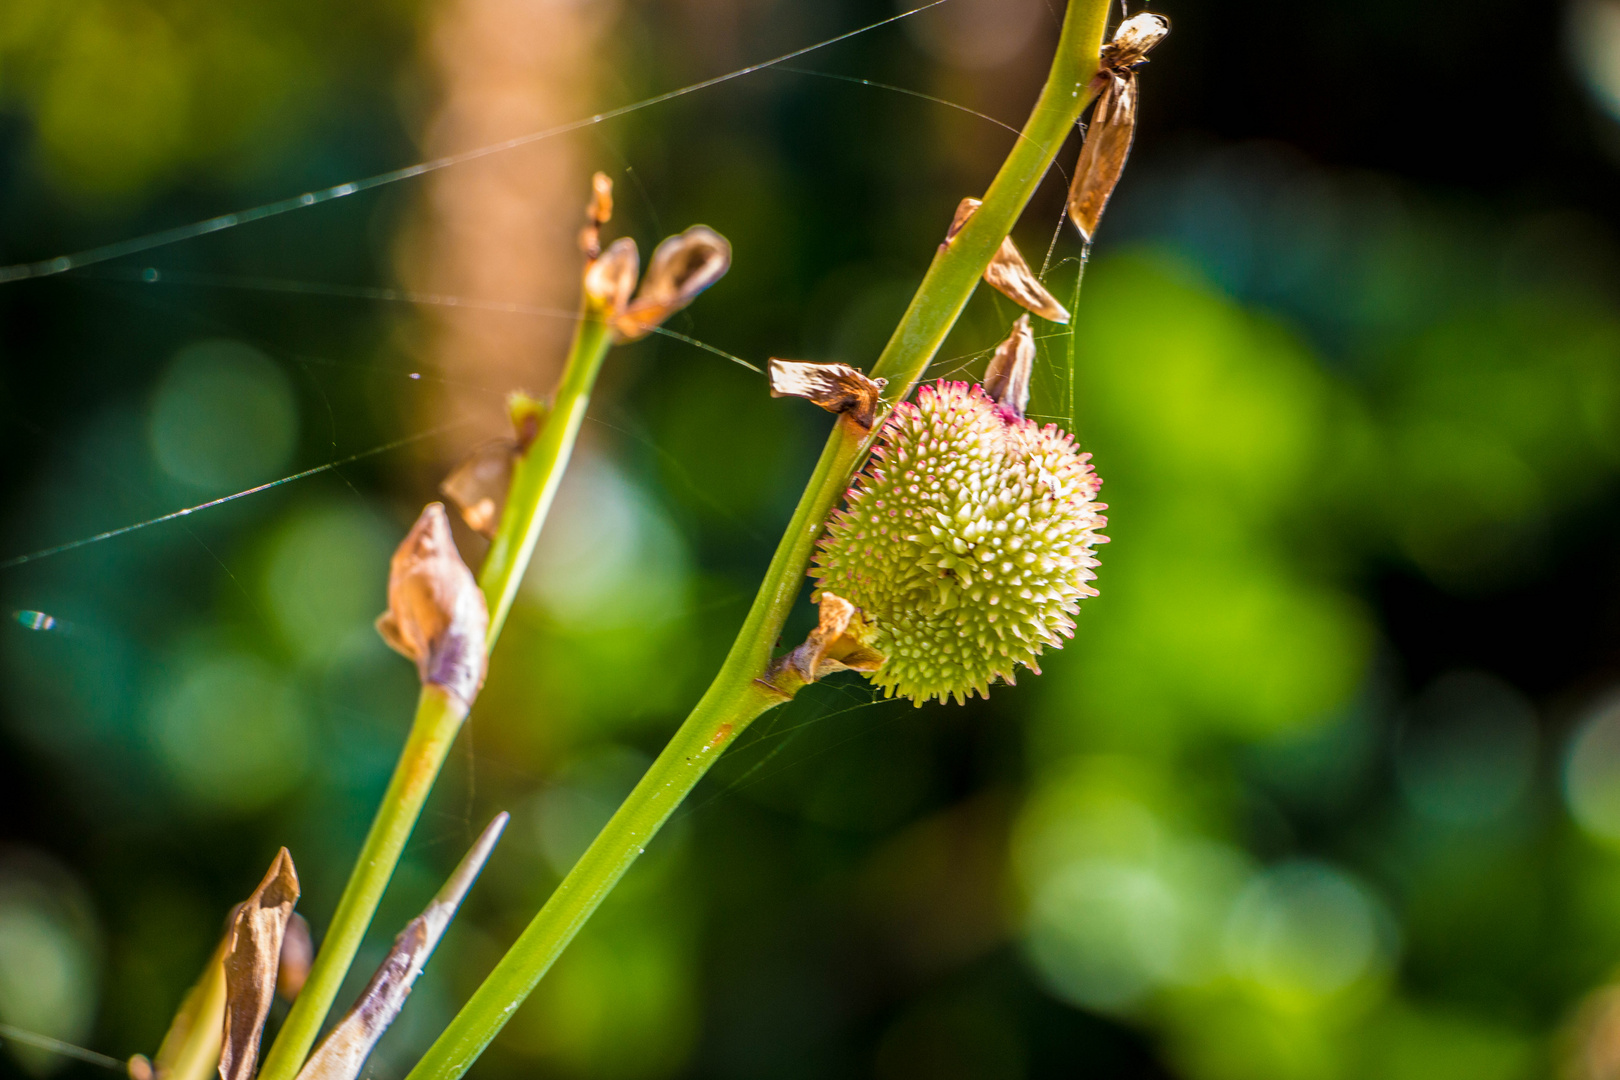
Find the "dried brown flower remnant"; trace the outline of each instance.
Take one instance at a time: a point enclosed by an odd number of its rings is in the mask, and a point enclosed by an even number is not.
[[[510,815],[502,812],[492,821],[427,908],[396,937],[394,945],[351,1010],[318,1047],[300,1071],[298,1080],[355,1080],[375,1044],[401,1010],[415,982],[507,824]]]
[[[853,670],[868,673],[879,670],[886,658],[865,642],[872,635],[858,609],[849,601],[824,590],[818,596],[819,612],[818,626],[807,636],[805,642],[773,663],[764,683],[772,689],[790,695],[802,686],[839,671]]]
[[[586,210],[587,224],[581,231],[579,241],[581,251],[592,261],[600,255],[600,228],[610,220],[613,212],[613,182],[606,174],[599,171],[592,176],[592,194]]]
[[[587,266],[584,279],[584,290],[588,305],[597,311],[615,317],[628,306],[639,275],[639,255],[634,239],[622,237],[613,242],[601,256],[592,260]]]
[[[685,307],[728,271],[732,255],[729,241],[708,226],[695,225],[680,234],[665,239],[655,250],[637,295],[612,321],[618,340],[633,341],[645,336],[676,312]]]
[[[483,683],[487,667],[488,612],[484,596],[456,548],[445,509],[441,503],[429,503],[392,557],[388,590],[389,608],[375,623],[380,634],[391,647],[416,662],[422,682],[439,686],[467,706],[471,705]]]
[[[1016,321],[1010,334],[998,347],[987,369],[983,385],[985,394],[994,401],[1013,419],[1021,419],[1025,416],[1030,390],[1030,381],[1037,350],[1027,314]]]
[[[1068,200],[1069,215],[1086,242],[1090,243],[1106,205],[1121,175],[1133,139],[1137,105],[1137,77],[1134,68],[1146,60],[1146,54],[1169,33],[1169,21],[1156,13],[1142,12],[1120,24],[1112,40],[1103,46],[1099,58],[1099,70],[1092,83],[1099,93],[1087,136],[1079,157]]]
[[[255,1070],[261,1033],[273,998],[285,930],[301,890],[288,850],[283,847],[254,893],[233,912],[224,953],[225,1001],[224,1034],[219,1065],[220,1080],[251,1080]]]
[[[1004,239],[983,275],[985,281],[998,291],[1030,311],[1052,322],[1067,324],[1071,314],[1045,288],[1029,266],[1010,236]],[[981,200],[966,196],[959,204],[947,233],[946,245],[952,241],[982,204]]]
[[[773,397],[797,397],[806,399],[830,412],[845,415],[863,428],[871,428],[881,394],[888,380],[870,378],[856,368],[840,363],[819,363],[801,362],[771,358],[769,365],[770,392]]]
[[[487,538],[493,538],[502,512],[518,454],[516,443],[507,439],[494,439],[474,448],[440,484],[440,491],[454,504],[469,527]]]

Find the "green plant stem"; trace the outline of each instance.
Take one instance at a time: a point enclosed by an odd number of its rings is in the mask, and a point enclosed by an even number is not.
[[[480,572],[479,581],[489,606],[490,620],[488,639],[491,649],[501,632],[578,436],[602,362],[612,344],[612,330],[589,309],[580,317],[559,387],[543,426],[516,464],[500,524]]]
[[[337,994],[468,709],[435,685],[424,685],[412,729],[308,977],[261,1069],[258,1080],[291,1080],[302,1067]],[[552,409],[515,466],[503,516],[479,578],[490,612],[488,644],[493,649],[528,563],[586,413],[592,387],[612,340],[608,327],[587,310],[579,320]]]
[[[735,642],[712,684],[644,777],[497,966],[409,1074],[408,1080],[455,1080],[466,1072],[670,815],[719,756],[752,720],[787,696],[761,683],[774,645],[799,590],[817,538],[830,511],[843,494],[874,437],[843,418],[836,425]],[[893,402],[909,394],[951,329],[1000,244],[1027,203],[1086,104],[1106,21],[1109,0],[1072,0],[1048,80],[1023,131],[966,228],[938,254],[872,373],[890,380],[886,396]]]

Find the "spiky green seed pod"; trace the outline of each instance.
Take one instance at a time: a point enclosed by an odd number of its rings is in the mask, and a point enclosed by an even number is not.
[[[879,445],[829,524],[811,571],[820,589],[848,599],[864,612],[870,644],[888,658],[870,677],[889,694],[918,701],[985,695],[998,677],[1012,684],[1017,664],[1038,672],[1037,656],[1072,635],[1079,600],[1096,592],[1090,587],[1105,506],[1095,501],[1101,482],[1071,436],[1050,424],[1043,428],[967,383],[941,381],[919,389],[916,402],[898,404],[882,429]]]

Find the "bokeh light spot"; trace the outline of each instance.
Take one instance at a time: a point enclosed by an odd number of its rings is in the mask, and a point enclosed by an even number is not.
[[[1597,707],[1578,728],[1570,743],[1564,768],[1564,793],[1570,812],[1578,824],[1591,835],[1608,843],[1620,845],[1620,696],[1611,696]]]
[[[382,524],[362,508],[329,505],[302,511],[283,524],[273,539],[263,583],[266,604],[287,646],[302,659],[319,662],[333,655],[339,646],[354,635],[372,635],[372,620],[385,609],[388,566],[392,545]]]
[[[1455,672],[1441,677],[1424,692],[1400,737],[1396,752],[1396,773],[1404,798],[1418,813],[1433,820],[1454,824],[1477,824],[1500,818],[1520,802],[1529,788],[1535,769],[1537,736],[1534,709],[1522,695],[1502,681],[1480,672]]]
[[[285,466],[295,445],[298,426],[296,402],[286,377],[265,355],[244,344],[226,340],[207,340],[187,346],[175,355],[157,388],[149,418],[149,439],[156,461],[169,476],[195,489],[220,494],[274,478]]]
[[[150,720],[155,748],[175,785],[185,796],[210,809],[248,811],[260,809],[292,789],[303,778],[310,755],[311,728],[298,693],[269,665],[254,657],[227,652],[206,651],[181,659],[176,683],[154,700]]]
[[[1344,872],[1320,862],[1299,861],[1278,865],[1255,879],[1239,899],[1227,927],[1226,950],[1233,971],[1284,1003],[1308,1005],[1344,990],[1371,973],[1384,961],[1378,912],[1368,891]]]

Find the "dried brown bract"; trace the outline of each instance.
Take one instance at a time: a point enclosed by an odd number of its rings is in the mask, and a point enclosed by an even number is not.
[[[1098,94],[1089,130],[1077,164],[1068,199],[1068,214],[1087,243],[1091,240],[1128,157],[1134,135],[1138,99],[1135,67],[1146,60],[1146,54],[1169,33],[1169,22],[1161,15],[1144,11],[1122,23],[1099,55],[1099,70],[1091,84]]]
[[[999,345],[987,369],[983,385],[985,393],[1013,418],[1020,419],[1024,417],[1030,393],[1030,381],[1037,350],[1027,314],[1016,321],[1009,336]]]
[[[665,239],[655,251],[635,299],[616,314],[611,322],[619,341],[633,341],[645,336],[676,312],[682,309],[727,272],[731,261],[730,243],[715,230],[703,225],[696,225],[677,235]]]
[[[998,291],[1030,311],[1050,321],[1062,324],[1068,323],[1071,314],[1045,288],[1029,266],[1010,236],[1005,238],[984,273],[984,280]],[[946,244],[950,243],[982,204],[981,200],[969,196],[960,201],[946,238]]]
[[[773,663],[764,682],[770,689],[790,696],[803,686],[840,671],[874,672],[882,666],[887,658],[864,643],[866,624],[859,611],[850,601],[823,590],[818,596],[819,612],[818,626],[807,636],[805,642]]]
[[[355,1080],[378,1039],[400,1012],[414,984],[505,827],[509,816],[503,812],[493,820],[425,911],[406,926],[352,1009],[322,1042],[298,1074],[298,1080]]]
[[[391,560],[387,611],[375,621],[378,631],[390,646],[416,662],[423,685],[437,685],[469,707],[476,697],[486,675],[488,614],[485,598],[454,544],[447,515],[441,503],[431,503],[425,508]]]
[[[225,1002],[224,1031],[219,1067],[220,1080],[251,1080],[257,1061],[260,1037],[274,994],[285,930],[301,890],[287,848],[282,848],[255,892],[233,912],[224,953]]]
[[[870,429],[873,423],[881,394],[888,380],[870,378],[856,368],[840,363],[819,363],[801,362],[771,358],[769,365],[770,392],[773,397],[798,397],[808,400],[830,412],[845,415],[863,428]]]

